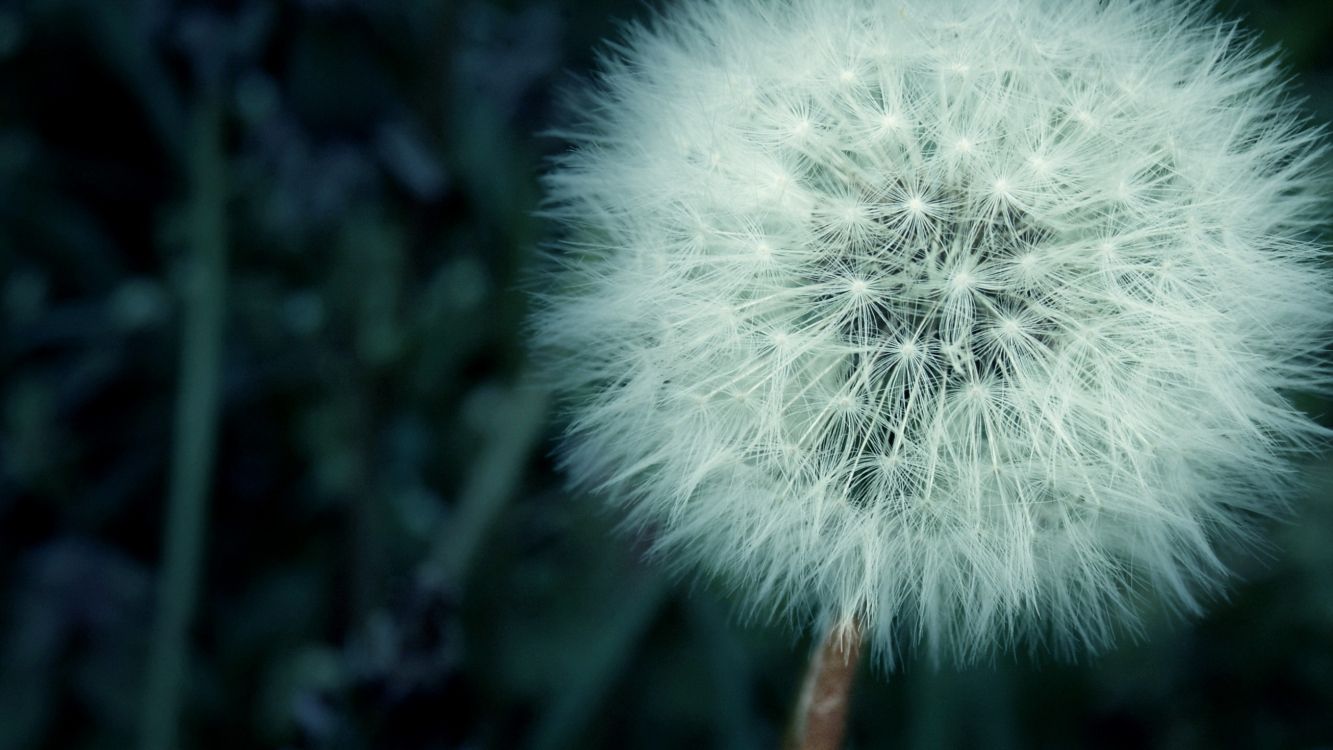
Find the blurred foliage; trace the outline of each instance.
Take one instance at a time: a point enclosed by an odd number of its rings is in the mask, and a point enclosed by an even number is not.
[[[134,742],[161,549],[175,404],[192,200],[186,121],[212,94],[222,98],[229,264],[219,427],[199,605],[192,633],[182,743],[189,748],[775,747],[807,646],[781,625],[741,623],[716,591],[664,580],[594,502],[566,494],[547,454],[553,428],[546,400],[524,377],[525,274],[547,229],[533,219],[541,160],[561,145],[534,135],[553,122],[553,88],[590,67],[598,39],[649,9],[632,1],[248,0],[197,4],[158,0],[28,0],[0,6],[0,748],[123,748]],[[1319,459],[1308,466],[1311,489],[1264,558],[1239,560],[1242,582],[1202,620],[1151,616],[1140,643],[1071,666],[1021,655],[965,672],[912,662],[892,676],[863,672],[851,729],[853,747],[1333,747],[1333,464]],[[1283,44],[1318,117],[1333,120],[1332,12],[1324,1],[1221,4]],[[1310,411],[1328,413],[1328,401],[1306,399]]]

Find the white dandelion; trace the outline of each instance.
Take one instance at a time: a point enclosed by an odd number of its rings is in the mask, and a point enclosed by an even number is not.
[[[568,408],[563,462],[574,479],[623,505],[630,523],[649,528],[664,563],[724,580],[752,610],[809,625],[856,620],[883,661],[917,643],[966,659],[1025,640],[1063,648],[1100,647],[1133,622],[1145,595],[1190,612],[1226,577],[1219,554],[1247,541],[1290,492],[1292,450],[1308,447],[1322,431],[1288,401],[1287,393],[1325,387],[1317,355],[1330,322],[1329,279],[1313,232],[1322,219],[1322,141],[1295,110],[1272,54],[1195,2],[1040,0],[896,3],[885,0],[686,0],[648,26],[632,26],[602,60],[599,78],[573,99],[570,148],[546,177],[549,212],[567,228],[537,321],[537,341]]]

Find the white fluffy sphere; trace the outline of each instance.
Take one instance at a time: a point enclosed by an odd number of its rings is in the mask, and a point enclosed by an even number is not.
[[[1132,618],[1144,593],[1190,611],[1225,573],[1218,552],[1245,540],[1288,491],[1291,452],[1321,432],[1283,394],[1324,386],[1317,356],[1330,320],[1329,283],[1312,233],[1321,219],[1321,143],[1290,105],[1271,55],[1191,2],[1067,0],[986,0],[900,3],[889,0],[687,0],[609,49],[597,80],[574,98],[569,150],[546,177],[549,212],[567,228],[537,321],[537,338],[569,409],[564,461],[575,479],[624,505],[631,523],[650,528],[662,560],[727,581],[752,609],[804,622],[857,616],[882,657],[918,640],[965,657],[1022,639],[1098,647]]]

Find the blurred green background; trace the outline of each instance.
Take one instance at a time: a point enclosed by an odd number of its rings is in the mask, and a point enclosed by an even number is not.
[[[598,40],[651,6],[612,0],[239,0],[209,4],[154,0],[18,0],[0,5],[0,750],[139,747],[146,733],[184,748],[775,748],[809,643],[783,624],[738,622],[729,604],[705,584],[664,580],[594,500],[569,494],[552,466],[549,403],[525,382],[525,275],[548,228],[532,218],[542,160],[562,144],[534,135],[553,123],[554,89],[590,69]],[[1238,584],[1197,621],[1150,612],[1139,642],[1071,664],[1020,653],[963,672],[910,660],[893,676],[862,670],[851,726],[851,747],[1333,748],[1333,462],[1314,458],[1302,469],[1311,486],[1290,522],[1272,524],[1266,553],[1236,560]],[[1313,2],[1224,2],[1221,7],[1281,45],[1318,120],[1333,121],[1333,9]],[[1327,416],[1333,403],[1302,395],[1310,412]]]

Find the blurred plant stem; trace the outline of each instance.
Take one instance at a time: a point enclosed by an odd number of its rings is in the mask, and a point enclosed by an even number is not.
[[[698,637],[703,643],[707,654],[717,709],[714,713],[717,746],[737,750],[752,750],[766,746],[759,722],[754,714],[753,675],[747,656],[733,633],[731,625],[715,600],[709,597],[693,596],[684,601]]]
[[[850,703],[852,685],[859,665],[863,636],[859,623],[854,619],[833,622],[821,642],[812,653],[793,715],[787,746],[790,750],[837,750],[842,747]]]
[[[915,673],[908,676],[909,712],[906,745],[910,750],[931,750],[935,748],[963,746],[960,728],[957,687],[954,683],[956,672],[944,669],[934,658],[920,660]],[[989,747],[1002,747],[1000,740],[988,737]]]
[[[472,565],[488,534],[508,500],[512,498],[523,475],[523,468],[540,436],[546,412],[547,393],[540,386],[522,380],[500,403],[492,421],[489,438],[459,494],[454,518],[445,533],[438,537],[425,569],[428,576],[464,586]]]
[[[184,104],[171,81],[169,72],[157,57],[153,45],[145,44],[143,31],[136,27],[136,9],[132,3],[89,3],[79,16],[91,41],[99,50],[101,59],[127,83],[139,102],[157,139],[174,155],[183,147],[188,148],[191,144],[182,142]]]
[[[140,724],[140,745],[143,750],[171,750],[178,746],[179,714],[184,690],[182,683],[188,660],[188,634],[196,601],[207,514],[207,501],[216,439],[226,284],[225,164],[222,149],[222,108],[217,86],[201,96],[192,115],[185,159],[190,191],[187,217],[186,254],[181,293],[182,317],[179,382],[175,418],[173,454],[156,612],[149,643],[150,651]]]
[[[561,750],[574,747],[597,713],[609,704],[608,694],[642,648],[641,643],[658,616],[666,599],[667,589],[662,580],[652,573],[643,573],[628,582],[619,600],[611,607],[597,632],[588,634],[588,641],[576,668],[563,675],[562,688],[538,723],[529,746],[535,750]]]

